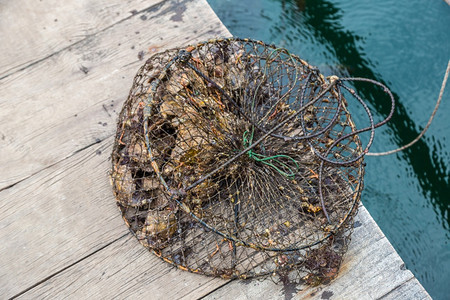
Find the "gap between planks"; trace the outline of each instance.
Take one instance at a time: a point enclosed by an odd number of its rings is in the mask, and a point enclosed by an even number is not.
[[[132,79],[142,62],[138,58],[138,53],[143,52],[147,58],[155,51],[208,39],[216,35],[225,36],[229,34],[204,0],[188,1],[171,1],[167,0],[144,10],[96,34],[57,54],[3,80],[0,86],[0,136],[2,175],[0,179],[0,189],[7,188],[52,164],[72,155],[75,151],[105,138],[115,131],[117,114],[128,93]],[[202,27],[197,21],[201,15]],[[186,11],[176,11],[179,7]]]
[[[33,178],[34,183],[27,182],[17,185],[14,190],[18,189],[16,196],[7,198],[20,198],[37,187],[44,187],[37,194],[38,199],[44,198],[48,202],[50,211],[44,214],[48,222],[27,236],[27,230],[30,226],[26,217],[21,224],[12,224],[10,218],[2,219],[3,227],[15,226],[11,230],[11,239],[1,236],[7,240],[27,244],[28,240],[35,238],[31,252],[23,251],[22,247],[13,244],[11,250],[0,248],[2,253],[0,257],[1,263],[6,269],[1,271],[1,285],[9,281],[10,285],[3,286],[0,290],[5,294],[13,285],[21,285],[25,287],[14,295],[29,298],[54,298],[59,296],[81,298],[94,294],[100,297],[111,296],[144,294],[147,289],[162,296],[172,294],[173,299],[182,295],[199,297],[223,284],[225,280],[193,274],[179,270],[162,261],[145,249],[128,231],[114,202],[109,182],[104,178],[97,180],[109,167],[108,157],[112,144],[112,137],[97,145],[87,149],[49,169],[39,178]],[[79,208],[76,214],[67,215],[59,213],[54,208],[60,197],[67,198],[64,205],[66,210],[70,205]],[[65,195],[46,197],[42,196],[56,183],[69,188]],[[89,185],[79,184],[79,177],[88,169],[92,171]],[[48,269],[56,270],[26,288],[26,283],[46,273]],[[96,190],[98,194],[95,198],[79,207],[79,199],[85,199]],[[56,220],[64,218],[65,223],[73,226],[59,227]],[[42,207],[36,206],[27,206],[29,211],[42,211]],[[64,244],[54,242],[72,235]],[[47,233],[43,236],[52,238],[43,239],[43,244],[40,238],[43,230]],[[70,182],[76,182],[79,186],[70,188]],[[73,256],[76,261],[70,261],[65,255]],[[36,253],[49,253],[40,258]],[[32,220],[31,225],[40,223]],[[74,252],[75,245],[79,251]]]
[[[67,298],[71,299],[98,298],[108,299],[113,298],[123,299],[128,298],[174,299],[182,298],[189,299],[198,298],[220,285],[223,284],[224,280],[190,273],[176,269],[159,259],[139,244],[131,234],[124,239],[119,240],[109,246],[75,265],[65,270],[24,294],[24,298],[35,299]]]
[[[35,2],[24,0],[17,0],[0,4],[1,9],[0,28],[3,34],[0,52],[4,55],[0,56],[0,80],[41,62],[94,35],[130,18],[134,15],[150,9],[168,0],[141,0],[123,1],[117,0],[109,1],[73,0],[65,1],[64,5],[60,5],[60,1],[50,0]],[[131,15],[123,17],[124,12]]]
[[[72,267],[88,258],[111,245],[116,242],[117,242],[127,236],[131,235],[131,233],[129,232],[116,239],[91,253],[69,265],[43,279],[40,281],[29,287],[17,294],[11,297],[11,299],[14,299],[19,297],[36,287],[51,279],[56,276]]]

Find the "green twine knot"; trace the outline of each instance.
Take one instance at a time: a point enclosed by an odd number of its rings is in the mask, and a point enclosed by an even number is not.
[[[299,166],[295,160],[291,157],[287,155],[280,154],[271,156],[267,156],[254,152],[252,148],[246,153],[250,158],[258,162],[260,162],[275,169],[279,173],[284,176],[289,177],[294,177]],[[244,148],[249,147],[253,142],[254,132],[254,128],[252,128],[252,131],[249,137],[249,131],[245,131],[243,135],[243,144]],[[285,158],[293,162],[296,166],[296,170],[295,170],[285,163],[280,160],[281,158]]]

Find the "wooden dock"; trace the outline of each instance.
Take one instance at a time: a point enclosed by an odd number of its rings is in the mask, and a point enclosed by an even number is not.
[[[0,2],[0,284],[0,298],[45,299],[71,298],[80,299],[138,298],[151,299],[263,299],[430,299],[428,294],[404,264],[364,207],[360,207],[351,244],[338,277],[329,284],[317,287],[275,284],[271,280],[231,281],[192,274],[171,267],[144,249],[129,232],[118,211],[107,174],[110,167],[110,157],[117,116],[127,96],[137,70],[152,53],[166,49],[230,34],[211,9],[205,0],[70,0],[66,1],[46,0],[35,1],[17,0]]]

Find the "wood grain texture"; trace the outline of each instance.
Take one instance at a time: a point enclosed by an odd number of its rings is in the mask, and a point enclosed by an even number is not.
[[[39,0],[34,1],[22,0],[14,1],[0,1],[0,41],[0,78],[7,76],[34,63],[54,54],[70,45],[82,40],[148,7],[163,1],[164,0],[111,0],[94,0],[65,1],[64,4],[56,0]]]
[[[84,40],[73,46],[54,55],[50,58],[12,75],[2,80],[0,86],[0,143],[2,174],[0,178],[0,190],[26,178],[52,164],[70,156],[77,151],[110,135],[115,131],[116,116],[131,87],[133,77],[143,61],[139,60],[138,53],[144,53],[144,59],[148,58],[153,52],[229,34],[227,30],[217,18],[205,1],[185,1],[168,1],[134,16]]]
[[[112,144],[112,137],[103,142],[77,154],[72,157],[46,169],[37,176],[32,177],[0,193],[0,282],[0,298],[8,298],[20,292],[28,287],[102,247],[127,232],[115,204],[106,172],[110,166],[107,160]]]
[[[387,300],[408,299],[420,300],[427,299],[432,299],[415,277],[395,288],[387,294],[379,299]]]
[[[130,233],[128,236],[111,245],[67,270],[36,287],[23,295],[23,299],[53,299],[57,298],[72,299],[140,299],[197,299],[226,282],[226,280],[189,273],[172,267],[147,251]]]
[[[412,280],[421,287],[410,271],[405,269],[403,262],[365,208],[361,206],[355,221],[356,227],[352,236],[352,240],[341,267],[338,277],[329,284],[314,288],[301,285],[289,285],[275,284],[269,279],[262,281],[255,280],[249,281],[233,281],[224,286],[205,297],[205,299],[251,299],[371,299],[379,299],[387,294],[397,287]],[[417,288],[413,294],[405,294],[403,298],[397,299],[417,299],[409,297],[413,295],[426,299],[430,299],[425,290]]]
[[[129,232],[122,219],[116,206],[107,175],[110,165],[109,157],[112,147],[112,136],[98,144],[88,148],[26,180],[0,193],[1,214],[0,223],[0,288],[0,298],[11,297],[42,281],[39,285],[21,296],[26,299],[61,298],[70,296],[77,299],[95,296],[94,298],[130,297],[149,294],[154,295],[180,297],[197,298],[224,284],[223,280],[188,273],[174,268],[147,251]],[[67,266],[71,267],[54,276]],[[123,235],[127,237],[114,242]]]

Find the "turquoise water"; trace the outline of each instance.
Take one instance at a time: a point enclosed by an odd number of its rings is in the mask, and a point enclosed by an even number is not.
[[[318,0],[207,0],[233,35],[258,39],[284,47],[316,66],[326,75],[335,74],[342,76],[365,77],[384,82],[395,94],[397,106],[394,118],[387,126],[377,131],[372,152],[389,150],[408,143],[423,129],[435,104],[450,54],[450,6],[441,0],[430,1],[408,0],[383,0],[379,1],[361,0],[332,1]],[[422,140],[406,151],[386,157],[367,157],[366,164],[365,189],[362,196],[362,201],[405,262],[407,268],[413,272],[434,299],[450,299],[450,187],[449,183],[450,161],[450,123],[448,117],[450,110],[450,83],[440,108],[431,127]],[[365,85],[356,85],[357,90],[364,96],[378,121],[386,116],[390,107],[386,99],[378,90]],[[356,122],[364,122],[363,109],[355,105],[350,109]]]

